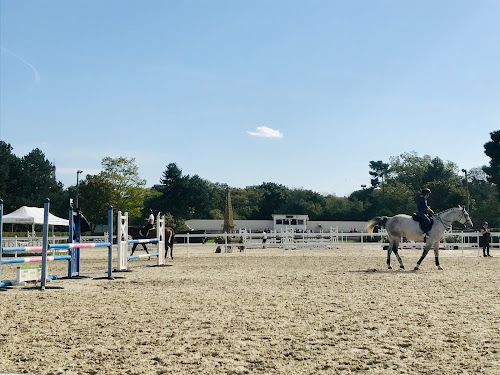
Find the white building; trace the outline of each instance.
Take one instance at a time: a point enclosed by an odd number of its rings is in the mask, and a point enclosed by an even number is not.
[[[290,230],[294,232],[306,232],[309,219],[308,215],[292,215],[276,214],[272,214],[274,231],[279,232]]]

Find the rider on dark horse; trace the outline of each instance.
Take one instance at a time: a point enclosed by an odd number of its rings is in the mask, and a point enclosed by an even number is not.
[[[434,212],[427,204],[427,200],[429,197],[431,190],[427,188],[424,188],[421,193],[421,195],[418,199],[417,204],[417,215],[421,223],[422,230],[424,231],[424,243],[428,236],[428,232],[430,228],[431,221],[427,213],[434,214]]]
[[[154,217],[153,212],[150,208],[150,214],[148,220],[147,218],[147,222],[144,227],[140,230],[140,235],[141,233],[142,237],[146,237],[149,231],[149,230],[153,228],[154,221]]]

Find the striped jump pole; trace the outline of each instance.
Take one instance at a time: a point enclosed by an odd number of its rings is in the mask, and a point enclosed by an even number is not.
[[[42,254],[42,261],[41,280],[41,284],[40,289],[45,290],[47,275],[47,270],[48,236],[48,227],[49,227],[48,223],[49,215],[50,199],[46,198],[44,202],[44,218],[43,231]]]
[[[69,235],[68,244],[57,244],[56,246],[50,245],[50,248],[69,249],[71,257],[68,264],[68,278],[80,276],[81,253],[80,249],[84,248],[99,247],[108,247],[108,271],[107,269],[108,279],[113,279],[112,274],[112,255],[113,233],[113,208],[110,204],[108,207],[108,242],[98,243],[81,243],[81,221],[77,214],[77,220],[73,219],[75,218],[74,211],[72,206],[69,207]]]
[[[2,245],[3,227],[3,201],[4,200],[0,199],[0,283],[1,281],[1,274],[2,256],[3,250]]]
[[[74,251],[70,251],[71,258],[68,264],[68,278],[79,276],[80,272],[80,256],[79,249]],[[80,231],[77,230],[74,216],[74,210],[72,205],[70,203],[69,210],[69,226],[68,243],[72,243],[75,242],[75,235],[77,237],[76,241],[80,243],[80,236],[75,234]]]
[[[80,230],[78,222],[75,229],[73,226],[73,207],[69,209],[70,216],[69,237],[68,243],[56,244],[50,244],[48,240],[48,222],[50,201],[47,197],[44,202],[43,246],[19,247],[2,247],[1,242],[3,234],[3,200],[0,199],[0,287],[14,285],[14,282],[1,282],[1,264],[41,262],[41,284],[40,289],[44,291],[46,284],[46,280],[55,278],[57,277],[47,276],[47,261],[68,260],[68,277],[80,276],[80,249],[85,248],[104,247],[108,247],[108,279],[113,279],[112,274],[112,254],[113,232],[113,210],[112,206],[108,206],[108,216],[109,242],[86,243],[74,242],[75,240],[79,241],[79,237]],[[28,257],[9,259],[2,258],[2,253],[13,252],[28,252],[31,251],[42,252],[42,256],[36,257]],[[53,256],[48,256],[48,249],[64,249],[69,250],[69,255]],[[76,228],[76,238],[73,240]]]

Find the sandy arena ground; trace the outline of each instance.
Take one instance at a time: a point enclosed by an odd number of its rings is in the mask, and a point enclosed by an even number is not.
[[[494,249],[492,258],[477,257],[477,249],[468,251],[441,251],[443,271],[436,270],[432,251],[418,272],[385,269],[385,252],[378,246],[322,251],[283,251],[278,249],[250,250],[247,258],[241,254],[215,255],[213,247],[191,247],[189,259],[185,248],[176,248],[178,256],[165,267],[146,267],[147,260],[131,261],[131,272],[115,273],[116,280],[97,279],[106,272],[106,249],[83,249],[82,273],[91,276],[86,278],[53,280],[44,292],[30,287],[7,288],[0,292],[0,372],[40,374],[171,374],[465,374],[500,374],[500,252]],[[420,250],[403,251],[405,265],[412,270],[420,254]],[[49,262],[49,274],[65,275],[67,262]],[[3,265],[3,280],[15,278],[15,265]]]

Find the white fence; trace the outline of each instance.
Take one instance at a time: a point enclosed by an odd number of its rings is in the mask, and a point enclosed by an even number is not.
[[[334,232],[314,233],[270,232],[266,234],[267,240],[263,243],[264,233],[250,233],[242,230],[238,233],[231,233],[177,234],[174,249],[175,256],[179,256],[179,251],[183,252],[187,257],[217,253],[227,256],[241,254],[245,256],[265,250],[276,253],[276,249],[281,251],[284,256],[288,250],[302,250],[305,256],[305,251],[318,249],[329,250],[338,249],[342,251],[346,247],[352,248],[353,246],[360,250],[377,247],[381,249],[389,243],[382,242],[387,233],[380,232],[372,235],[365,232],[345,233]],[[445,250],[460,251],[463,256],[471,254],[470,250],[476,250],[478,255],[482,255],[482,249],[478,246],[481,235],[479,232],[447,232],[440,247]],[[399,245],[401,249],[414,249],[423,250],[425,243],[403,242]],[[489,246],[493,249],[500,248],[499,242],[500,232],[493,232],[491,236],[492,241]],[[219,238],[221,243],[210,243],[212,238]],[[180,244],[178,239],[182,239]],[[466,255],[465,250],[468,250]]]

